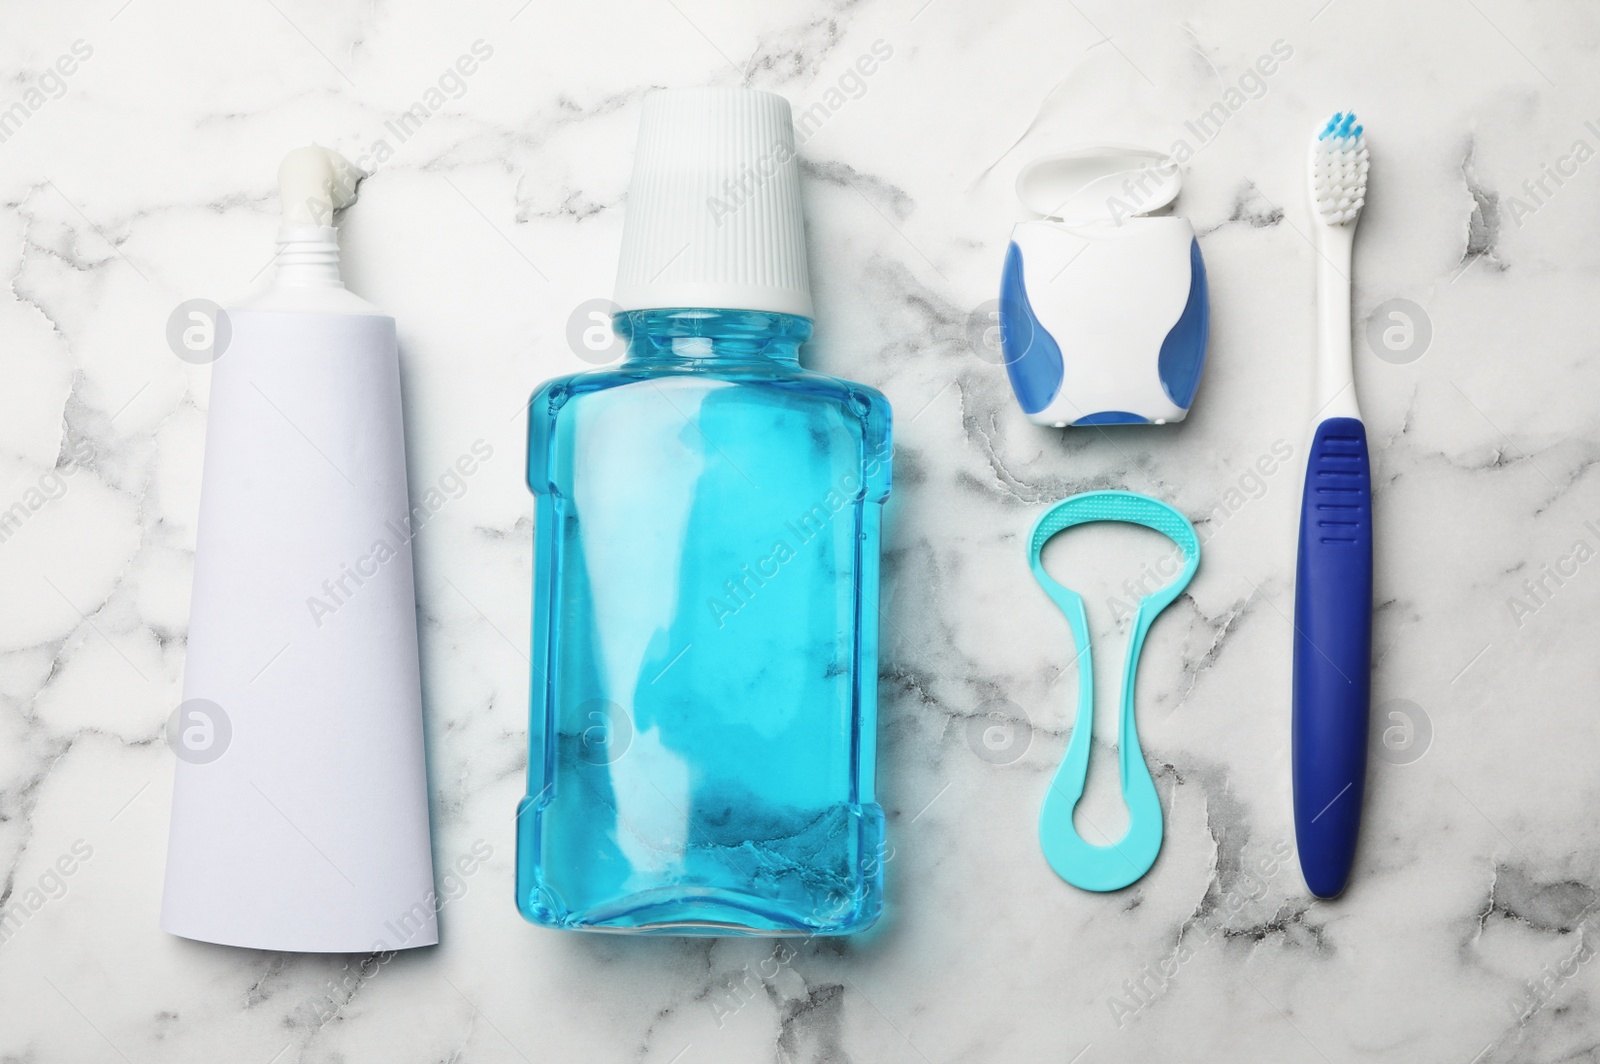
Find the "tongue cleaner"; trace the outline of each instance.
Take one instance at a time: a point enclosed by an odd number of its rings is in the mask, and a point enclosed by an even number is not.
[[[1148,871],[1160,851],[1164,822],[1156,789],[1139,745],[1134,712],[1135,679],[1142,645],[1153,620],[1186,588],[1199,565],[1199,540],[1191,523],[1174,508],[1153,498],[1131,492],[1107,490],[1073,495],[1050,508],[1034,524],[1029,541],[1029,561],[1035,579],[1067,618],[1075,646],[1079,677],[1078,707],[1068,749],[1040,808],[1039,833],[1044,856],[1058,875],[1080,889],[1102,892],[1117,890],[1134,883]],[[1168,536],[1183,553],[1182,567],[1171,583],[1140,599],[1128,643],[1121,688],[1119,739],[1119,765],[1122,797],[1129,810],[1129,825],[1122,839],[1104,847],[1085,842],[1074,827],[1073,811],[1083,795],[1093,733],[1094,689],[1089,633],[1083,598],[1048,575],[1041,562],[1044,545],[1058,533],[1073,526],[1104,521],[1137,524]]]

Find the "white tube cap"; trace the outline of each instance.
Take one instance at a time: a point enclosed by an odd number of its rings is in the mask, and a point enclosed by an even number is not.
[[[798,170],[790,107],[785,98],[761,91],[733,88],[697,88],[652,91],[644,102],[629,195],[614,302],[624,310],[684,307],[756,310],[812,317]]]

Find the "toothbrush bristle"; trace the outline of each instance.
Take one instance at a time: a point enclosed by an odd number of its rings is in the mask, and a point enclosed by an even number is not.
[[[1354,112],[1339,112],[1332,117],[1321,130],[1312,145],[1310,163],[1312,194],[1317,214],[1325,224],[1344,225],[1355,222],[1364,203],[1368,171],[1368,152],[1364,136],[1364,127],[1357,125]]]

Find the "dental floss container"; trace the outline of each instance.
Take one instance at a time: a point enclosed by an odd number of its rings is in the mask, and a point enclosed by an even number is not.
[[[1002,351],[1014,394],[1031,423],[1050,427],[1170,423],[1185,419],[1197,390],[1205,359],[1209,314],[1205,269],[1190,221],[1175,215],[1151,216],[1175,200],[1181,185],[1178,163],[1163,153],[1135,147],[1096,146],[1041,157],[1024,167],[1015,183],[1019,200],[1042,219],[1016,224],[1006,255],[999,302]]]
[[[225,312],[232,337],[213,364],[182,704],[168,728],[176,765],[161,927],[172,934],[206,942],[278,951],[371,953],[438,942],[428,811],[408,495],[395,321],[342,285],[333,212],[353,201],[362,172],[331,151],[313,146],[291,152],[278,172],[284,208],[275,281],[264,293]]]

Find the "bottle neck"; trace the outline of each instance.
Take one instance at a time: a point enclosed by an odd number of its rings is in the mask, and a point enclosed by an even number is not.
[[[706,362],[771,362],[798,368],[799,347],[812,335],[811,320],[794,315],[758,311],[702,308],[674,308],[625,311],[615,315],[612,329],[627,340],[627,362],[695,363]]]
[[[337,228],[313,226],[284,226],[279,230],[276,263],[275,285],[279,287],[344,287],[340,273]]]

